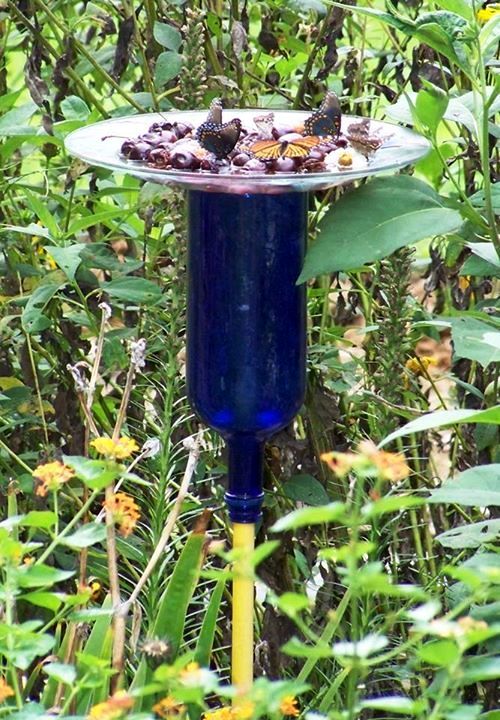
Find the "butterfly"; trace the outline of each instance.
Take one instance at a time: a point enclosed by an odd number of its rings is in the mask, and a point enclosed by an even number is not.
[[[320,106],[311,116],[307,118],[304,124],[306,136],[321,136],[334,135],[338,137],[340,133],[341,121],[341,112],[339,100],[335,93],[328,92]]]
[[[251,146],[250,150],[255,157],[264,160],[270,160],[277,159],[281,157],[295,158],[308,156],[310,150],[321,142],[319,137],[310,136],[299,139],[287,141],[264,140],[258,141]]]
[[[383,139],[373,134],[370,137],[370,120],[367,117],[358,123],[351,123],[347,129],[347,138],[354,149],[366,156],[375,151],[383,144]]]
[[[272,132],[274,124],[274,113],[272,112],[267,114],[259,116],[255,116],[253,119],[255,125],[260,132],[262,137],[265,139],[270,139],[273,137]]]
[[[220,160],[226,157],[233,149],[237,143],[241,132],[241,121],[236,118],[224,124],[207,121],[200,125],[196,131],[196,139],[203,148],[212,153],[216,158]]]
[[[214,98],[209,107],[209,111],[207,117],[207,122],[209,122],[221,125],[222,123],[222,102],[220,98]]]

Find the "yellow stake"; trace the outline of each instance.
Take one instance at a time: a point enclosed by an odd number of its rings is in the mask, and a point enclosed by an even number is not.
[[[237,559],[234,564],[234,568],[232,612],[232,682],[238,689],[240,696],[251,689],[253,678],[253,622],[254,600],[254,587],[250,557],[254,547],[255,525],[250,523],[233,523],[233,547],[237,552]]]

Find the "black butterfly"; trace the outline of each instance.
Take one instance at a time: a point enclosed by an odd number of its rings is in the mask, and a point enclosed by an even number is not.
[[[238,117],[224,124],[215,123],[208,120],[198,127],[196,131],[196,138],[200,145],[206,150],[214,154],[216,158],[220,160],[226,157],[233,149],[238,141],[241,131],[241,122]]]
[[[329,91],[320,106],[311,116],[307,118],[304,124],[306,135],[323,136],[334,135],[338,137],[340,133],[341,121],[341,112],[339,100],[335,93]]]

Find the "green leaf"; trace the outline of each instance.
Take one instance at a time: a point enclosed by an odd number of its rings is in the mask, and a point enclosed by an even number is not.
[[[455,478],[447,480],[442,487],[432,492],[427,502],[434,503],[455,503],[460,505],[480,507],[491,506],[500,506],[500,486],[498,481],[500,477],[500,463],[491,465],[479,466],[471,468],[461,473]]]
[[[21,595],[21,599],[30,603],[36,606],[45,608],[55,613],[61,606],[63,602],[60,594],[52,592],[35,591]]]
[[[88,228],[108,221],[117,219],[119,225],[124,219],[124,212],[123,208],[115,208],[95,213],[91,213],[87,215],[79,217],[71,223],[66,233],[66,237],[70,237]]]
[[[274,532],[281,532],[305,526],[327,523],[337,520],[343,516],[345,511],[345,504],[338,502],[334,502],[320,507],[314,507],[295,510],[277,521],[270,529]]]
[[[16,569],[16,580],[19,586],[27,588],[47,586],[67,579],[76,574],[72,571],[66,571],[62,570],[42,564],[24,565]]]
[[[466,685],[479,682],[484,682],[500,678],[500,656],[494,657],[477,657],[465,658],[462,667],[462,684]]]
[[[500,535],[500,519],[495,519],[457,527],[436,536],[436,540],[444,547],[457,549],[478,547],[485,543],[488,543],[499,539]]]
[[[218,625],[218,620],[221,602],[226,583],[226,576],[224,575],[219,578],[214,589],[211,594],[210,599],[199,634],[194,656],[194,661],[198,662],[201,667],[209,667],[212,649]]]
[[[305,265],[297,282],[302,282],[323,273],[351,270],[385,257],[400,248],[439,234],[444,235],[458,229],[463,221],[458,211],[444,207],[439,196],[426,184],[410,176],[401,175],[389,178],[378,178],[356,190],[346,194],[328,210],[320,225],[321,233],[306,255]]]
[[[471,0],[436,0],[436,4],[440,6],[444,10],[452,11],[458,14],[465,19],[471,21],[474,16],[474,8],[472,4]]]
[[[81,250],[86,247],[84,243],[77,243],[66,247],[48,246],[44,246],[44,248],[70,280],[74,280],[75,274],[82,261],[80,254]]]
[[[302,502],[311,506],[321,506],[327,504],[330,499],[323,485],[317,479],[310,475],[296,475],[291,477],[288,481],[284,483],[283,488],[285,495],[289,498],[293,500]]]
[[[76,668],[72,665],[55,662],[43,665],[43,671],[49,676],[54,678],[59,682],[68,685],[73,684],[76,679]]]
[[[333,654],[332,647],[320,641],[312,645],[307,645],[294,636],[281,648],[281,651],[288,655],[295,657],[301,657],[317,659],[332,657]]]
[[[496,406],[485,410],[474,410],[462,409],[437,411],[426,414],[419,418],[408,423],[401,428],[387,436],[378,446],[383,447],[398,438],[410,434],[440,427],[445,427],[456,424],[471,423],[485,423],[500,424],[500,406]]]
[[[488,336],[495,328],[494,326],[475,318],[463,316],[445,317],[444,316],[439,318],[450,325],[452,329],[452,338],[454,346],[454,353],[456,357],[474,360],[480,363],[483,367],[487,367],[491,362],[500,362],[500,351],[488,341]]]
[[[362,509],[362,514],[365,519],[369,519],[389,513],[393,513],[399,511],[403,511],[409,508],[417,507],[425,504],[426,500],[419,497],[408,495],[396,495],[394,496],[387,496],[366,505]]]
[[[22,519],[19,523],[22,526],[48,529],[56,524],[57,516],[53,511],[29,511]]]
[[[33,100],[19,107],[11,109],[0,118],[0,137],[27,135],[36,134],[36,128],[30,126],[26,124],[28,121],[39,108]]]
[[[66,120],[78,120],[83,122],[87,120],[90,114],[90,110],[86,103],[79,97],[74,95],[71,95],[64,98],[60,104],[61,110]]]
[[[59,282],[57,283],[50,282],[38,285],[29,298],[23,310],[21,319],[24,330],[28,333],[35,333],[47,328],[50,324],[50,320],[43,314],[43,310],[51,299],[64,284]]]
[[[460,651],[454,641],[447,639],[428,642],[416,651],[422,662],[440,667],[449,667],[457,661],[460,655]]]
[[[94,490],[98,490],[103,489],[109,485],[122,474],[122,469],[114,463],[104,460],[93,460],[80,456],[63,456],[63,461],[73,469],[77,477],[88,487]]]
[[[183,58],[178,52],[167,50],[169,51],[162,52],[158,57],[155,68],[155,74],[154,79],[155,85],[159,88],[163,87],[168,81],[176,77],[179,73],[183,64]]]
[[[419,714],[421,708],[418,702],[414,701],[409,698],[401,696],[386,696],[382,697],[361,700],[360,708],[381,711],[391,714],[394,713],[398,714],[409,715]]]
[[[91,546],[104,540],[106,536],[106,528],[104,523],[91,522],[84,525],[71,535],[63,537],[60,541],[61,543],[73,549],[79,549]]]
[[[296,618],[303,610],[311,609],[311,602],[307,596],[299,593],[289,592],[285,592],[276,599],[276,605],[281,612],[292,618]]]
[[[420,124],[424,126],[431,135],[435,136],[439,125],[446,111],[448,104],[448,98],[447,93],[440,88],[432,84],[427,81],[423,80],[424,88],[418,92],[413,111]]]
[[[143,304],[150,305],[157,303],[161,299],[162,293],[161,288],[151,281],[137,277],[123,277],[107,282],[101,284],[102,289],[108,293],[110,297],[124,302],[129,305]]]
[[[171,25],[155,21],[153,31],[154,39],[160,44],[170,50],[177,51],[182,43],[182,37],[179,31]]]

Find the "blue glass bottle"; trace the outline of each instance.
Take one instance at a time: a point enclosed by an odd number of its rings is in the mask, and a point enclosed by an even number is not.
[[[229,449],[227,502],[232,522],[254,522],[259,518],[262,499],[262,468],[264,443],[273,434],[291,422],[303,402],[305,390],[306,334],[306,290],[304,285],[296,285],[303,261],[307,231],[307,193],[262,194],[242,195],[193,191],[188,192],[189,241],[188,260],[187,381],[188,397],[193,408],[204,422],[222,434]]]

